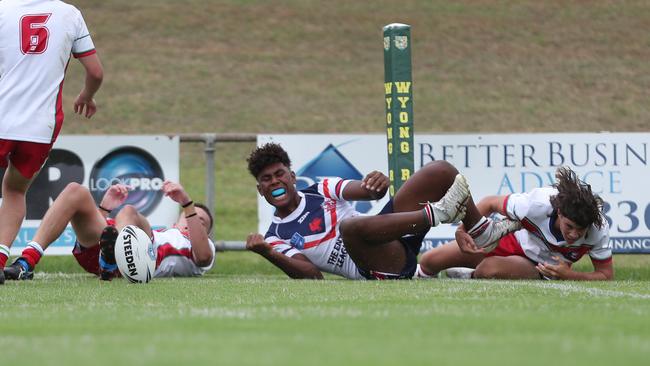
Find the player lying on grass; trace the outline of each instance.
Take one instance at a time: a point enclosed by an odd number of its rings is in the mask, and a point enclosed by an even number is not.
[[[128,196],[128,187],[120,184],[113,185],[106,192],[98,207],[87,188],[76,183],[70,183],[56,199],[45,215],[33,239],[11,266],[4,268],[4,274],[8,280],[32,279],[34,269],[47,247],[61,235],[70,222],[77,238],[73,253],[79,264],[88,272],[99,275],[101,279],[109,280],[118,274],[114,253],[114,246],[120,229],[127,225],[136,225],[150,235],[157,250],[156,272],[153,277],[186,276],[194,276],[201,275],[213,266],[215,257],[215,246],[208,236],[213,224],[213,219],[208,208],[203,205],[194,203],[180,184],[167,181],[162,185],[164,194],[182,206],[182,212],[173,227],[165,230],[152,230],[148,220],[131,205],[125,205],[112,220],[108,217],[110,213],[124,203]]]
[[[296,179],[287,153],[277,144],[269,143],[254,150],[248,159],[249,172],[256,178],[258,191],[275,209],[273,221],[265,235],[249,234],[246,244],[247,249],[260,254],[292,278],[322,278],[322,271],[353,279],[410,279],[415,273],[418,255],[424,235],[433,226],[463,220],[475,242],[487,245],[516,228],[510,221],[495,222],[480,215],[471,199],[465,178],[451,165],[443,161],[430,163],[415,173],[396,193],[377,216],[361,216],[348,201],[375,200],[384,196],[389,186],[389,179],[380,172],[371,172],[362,181],[337,178],[328,178],[299,192],[295,187]]]
[[[550,187],[538,188],[526,193],[486,197],[477,204],[480,213],[487,216],[495,212],[522,223],[523,228],[502,238],[494,250],[490,251],[486,248],[477,248],[472,239],[461,225],[456,233],[456,240],[426,252],[421,258],[418,273],[419,277],[431,276],[448,267],[468,267],[476,270],[464,272],[474,278],[521,279],[610,280],[614,274],[611,248],[609,242],[609,225],[601,213],[602,199],[591,192],[591,187],[578,179],[574,171],[568,168],[559,168],[556,173],[557,183]],[[572,270],[571,265],[588,252],[594,268],[593,272],[579,272]]]

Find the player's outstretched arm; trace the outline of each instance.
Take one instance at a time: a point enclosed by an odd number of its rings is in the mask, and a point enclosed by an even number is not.
[[[193,202],[190,197],[181,185],[177,183],[169,181],[165,181],[162,188],[164,195],[181,205],[186,219],[191,243],[193,259],[196,264],[201,267],[210,265],[214,257],[214,253],[209,243],[208,233],[196,212]]]
[[[347,184],[342,194],[345,199],[350,201],[369,200],[376,200],[382,198],[386,193],[390,184],[390,181],[388,177],[379,171],[373,171],[365,176],[362,181],[353,181]]]
[[[78,114],[83,115],[87,118],[92,117],[96,112],[96,105],[94,99],[93,100],[95,94],[99,89],[103,80],[103,68],[100,60],[96,53],[91,55],[79,58],[79,60],[83,66],[86,72],[86,75],[84,87],[75,100],[74,105],[74,112]]]
[[[252,233],[248,235],[246,242],[246,249],[259,254],[287,274],[290,278],[297,279],[323,279],[322,273],[307,257],[302,254],[297,254],[291,257],[285,255],[276,251],[266,242],[261,234]]]

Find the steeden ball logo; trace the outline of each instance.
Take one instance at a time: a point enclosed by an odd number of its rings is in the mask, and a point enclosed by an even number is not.
[[[145,150],[131,146],[116,149],[105,156],[93,167],[89,179],[89,187],[92,195],[96,202],[100,202],[103,196],[110,186],[116,184],[123,184],[131,187],[128,198],[124,204],[133,205],[145,216],[153,211],[161,200],[163,195],[162,190],[164,176],[161,166],[153,156]]]

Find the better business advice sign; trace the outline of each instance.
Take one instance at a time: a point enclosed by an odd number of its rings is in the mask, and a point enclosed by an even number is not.
[[[650,133],[575,133],[569,134],[468,134],[416,135],[414,149],[416,169],[433,160],[447,160],[468,178],[475,202],[488,195],[506,195],[552,184],[557,166],[569,166],[605,200],[604,213],[610,225],[610,241],[616,253],[650,253],[650,177],[648,145],[650,141]],[[328,176],[339,176],[352,179],[360,179],[373,169],[387,173],[386,143],[384,135],[259,135],[258,145],[271,141],[279,143],[289,152],[298,180],[298,187],[303,188]],[[455,227],[447,224],[430,230],[424,250],[453,239]],[[259,229],[263,234],[269,225],[273,210],[262,198],[258,198]],[[357,211],[369,214],[376,214],[387,201],[387,197],[378,201],[356,203]]]
[[[95,201],[99,203],[108,187],[116,183],[123,183],[131,187],[126,203],[132,205],[145,215],[154,226],[167,226],[175,222],[179,207],[169,199],[164,199],[161,189],[163,180],[179,181],[179,138],[163,136],[127,136],[109,135],[107,136],[60,136],[50,154],[49,158],[27,193],[27,207],[26,218],[11,248],[12,255],[19,255],[25,246],[33,237],[45,213],[62,190],[71,182],[76,182],[88,187]],[[75,235],[69,226],[60,237],[46,250],[46,254],[70,254],[75,242]],[[0,169],[0,176],[4,175],[4,169]]]

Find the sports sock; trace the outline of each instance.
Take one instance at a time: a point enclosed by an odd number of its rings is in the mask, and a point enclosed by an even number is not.
[[[10,253],[9,247],[5,245],[1,244],[0,245],[0,269],[4,268],[5,266]]]
[[[488,219],[484,216],[482,216],[480,220],[471,228],[467,232],[474,238],[479,235],[484,231],[488,224]]]
[[[32,241],[28,243],[26,248],[22,252],[21,257],[26,261],[29,266],[28,270],[33,270],[40,260],[44,254],[44,250],[42,249],[41,245],[36,242]]]
[[[490,225],[492,221],[488,219],[483,215],[480,220],[469,230],[468,229],[468,234],[473,238],[475,242],[479,247],[487,243],[484,242],[488,239],[482,234],[486,233],[487,229]]]
[[[431,203],[426,203],[424,206],[423,211],[428,224],[432,227],[436,226],[439,224],[439,220],[437,223],[433,208]]]
[[[106,259],[105,259],[103,255],[100,255],[99,262],[99,263],[101,270],[111,272],[117,269],[117,264],[115,263],[108,263]]]

